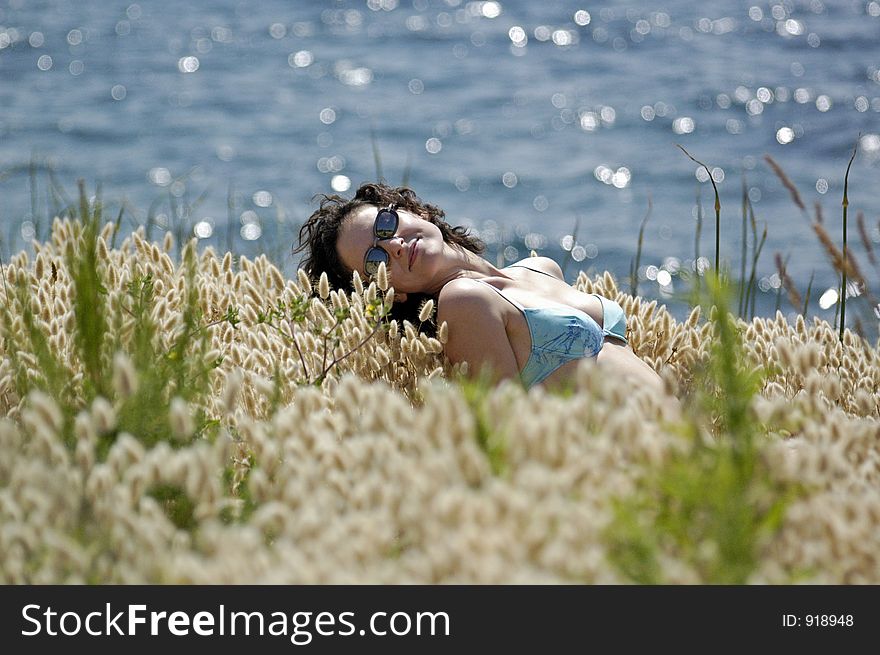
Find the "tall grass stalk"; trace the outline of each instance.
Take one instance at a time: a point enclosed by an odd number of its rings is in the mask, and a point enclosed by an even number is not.
[[[631,267],[631,296],[638,296],[638,271],[640,264],[641,254],[645,227],[652,210],[652,198],[650,193],[648,193],[647,201],[648,205],[647,211],[640,224],[635,258]]]
[[[805,320],[807,318],[808,310],[809,303],[813,284],[815,271],[811,271],[811,275],[808,284],[804,300],[803,312],[802,314]]]
[[[860,210],[857,214],[857,227],[870,264],[876,268],[879,266],[874,252],[874,248],[868,235],[865,223],[864,213]]]
[[[234,182],[230,179],[227,185],[227,221],[225,238],[226,242],[226,252],[233,252],[233,237],[235,222],[235,212],[236,208]]]
[[[370,331],[353,346],[345,346],[340,353],[339,348],[342,344],[342,325],[351,315],[351,307],[342,306],[334,307],[331,313],[335,320],[331,327],[312,332],[320,344],[322,359],[319,373],[313,375],[306,363],[303,353],[297,340],[297,333],[305,332],[308,307],[310,302],[309,298],[302,298],[289,303],[280,303],[258,313],[257,323],[266,325],[292,344],[297,352],[303,369],[303,379],[297,382],[304,385],[321,386],[333,369],[352,355],[368,342],[389,326],[390,300],[386,302],[385,294],[377,292],[376,296],[365,306],[364,313]]]
[[[384,177],[382,168],[382,164],[380,150],[378,145],[378,141],[374,124],[371,123],[370,130],[370,135],[372,151],[377,181],[384,181]]]
[[[702,162],[696,159],[680,144],[676,144],[684,153],[690,159],[704,168],[708,174],[709,180],[712,184],[715,196],[715,206],[714,204],[716,222],[715,245],[715,275],[720,277],[720,198],[716,183],[709,168]]]
[[[171,230],[173,230],[174,242],[182,247],[184,236],[183,213],[176,197],[169,187],[168,196],[170,211],[170,218],[172,222]]]
[[[47,217],[47,231],[51,231],[52,217],[61,215],[64,208],[60,198],[53,187],[50,174],[51,166],[47,163],[45,167],[45,193]],[[37,232],[37,238],[42,239],[41,235]]]
[[[35,314],[32,303],[30,283],[23,275],[15,282],[16,304],[21,310],[21,322],[24,329],[15,337],[12,314],[14,310],[11,305],[3,308],[3,320],[8,343],[4,344],[9,360],[13,367],[17,389],[19,396],[24,397],[34,388],[44,391],[59,401],[65,424],[69,428],[72,423],[74,412],[70,405],[68,396],[71,389],[71,373],[55,356],[48,337],[42,328],[43,324],[39,316]],[[28,372],[28,366],[19,355],[23,352],[32,352],[42,376],[34,376]],[[65,428],[65,441],[68,445],[72,444],[71,434]]]
[[[779,288],[780,292],[784,288],[788,296],[789,301],[795,310],[799,310],[803,302],[794,282],[787,272],[787,265],[791,255],[786,255],[784,262],[781,255],[777,251],[774,256],[774,260],[779,274],[781,283]],[[779,308],[777,305],[777,312]]]
[[[168,439],[168,415],[172,398],[176,396],[188,403],[194,413],[196,433],[203,432],[209,425],[203,407],[205,399],[210,392],[210,372],[219,365],[220,361],[208,361],[206,357],[208,343],[207,328],[228,321],[235,327],[238,313],[230,309],[225,316],[200,328],[201,315],[196,284],[196,258],[194,245],[190,243],[183,247],[182,259],[185,283],[181,325],[176,328],[177,333],[168,339],[168,345],[152,312],[155,302],[153,276],[146,274],[128,283],[125,313],[135,319],[129,344],[119,344],[129,355],[138,380],[137,388],[131,395],[123,399],[119,411],[119,431],[129,432],[149,446]],[[105,454],[115,439],[117,433],[111,433],[102,440],[99,454]]]
[[[747,242],[748,197],[746,178],[743,172],[742,179],[742,219],[741,242],[741,261],[739,290],[738,307],[738,316],[744,316],[744,304],[746,276]]]
[[[409,186],[412,170],[412,153],[407,151],[407,157],[405,162],[401,185],[405,187]]]
[[[757,237],[757,226],[751,202],[749,202],[749,210],[750,222],[753,238],[753,251],[752,264],[746,296],[745,305],[748,312],[749,316],[754,316],[755,310],[754,304],[755,304],[756,293],[754,287],[756,278],[757,266],[758,261],[767,237],[768,227],[766,221],[765,223],[760,241]]]
[[[475,422],[476,441],[488,460],[493,474],[499,477],[507,477],[509,470],[507,454],[508,450],[508,440],[504,427],[493,423],[489,416],[488,406],[494,385],[486,371],[473,379],[461,378],[459,382],[461,392],[471,411]]]
[[[63,213],[74,214],[73,209],[75,205],[74,201],[68,196],[66,191],[63,186],[56,177],[54,167],[49,163],[46,168],[48,179],[48,185],[52,190],[53,197],[57,198],[60,204],[60,208],[57,213],[59,216]]]
[[[110,247],[111,249],[115,249],[117,235],[119,234],[121,227],[121,222],[125,209],[125,203],[124,199],[120,206],[120,208],[117,217],[114,223],[114,227]]]
[[[809,214],[797,188],[778,163],[769,155],[765,155],[764,159],[780,180],[785,188],[788,190],[794,203],[809,220]]]
[[[102,373],[102,342],[108,331],[103,299],[104,290],[98,268],[97,241],[99,234],[102,211],[99,188],[96,190],[95,204],[91,209],[86,194],[84,180],[80,179],[78,183],[80,199],[80,215],[82,223],[82,234],[75,251],[68,252],[68,265],[72,273],[75,292],[74,305],[76,328],[74,336],[84,368],[87,394],[90,399],[108,393],[107,379]]]
[[[9,293],[7,285],[5,269],[3,258],[3,241],[1,236],[0,239],[0,277],[2,277],[3,282],[3,286],[6,302],[7,307],[11,306],[10,305],[10,300]]]
[[[697,182],[696,189],[696,199],[695,197],[697,215],[696,220],[694,248],[695,283],[695,288],[699,289],[701,285],[701,273],[699,264],[700,254],[700,244],[703,220],[702,191],[701,185]]]
[[[34,231],[36,238],[40,239],[40,229],[41,223],[39,213],[39,209],[37,171],[37,167],[36,154],[32,152],[29,163],[28,169],[31,209],[31,219],[34,227]]]
[[[730,313],[731,288],[711,273],[706,280],[708,291],[703,295],[715,336],[707,363],[698,371],[694,394],[686,400],[690,406],[687,444],[645,478],[637,482],[636,492],[614,503],[614,517],[604,534],[611,562],[630,580],[639,584],[664,584],[662,559],[673,557],[689,565],[701,584],[746,584],[758,565],[762,546],[780,529],[787,507],[801,490],[795,485],[774,481],[757,445],[762,437],[750,413],[752,399],[764,384],[765,371],[757,370],[747,361],[735,317]]]
[[[842,343],[844,337],[846,310],[847,282],[847,213],[849,204],[848,197],[848,176],[858,148],[858,138],[854,147],[845,173],[843,197],[842,201],[843,213],[843,241],[842,245],[843,263],[841,275],[840,316],[839,339]]]
[[[285,238],[281,237],[284,232],[285,222],[287,214],[280,200],[274,199],[273,203],[275,206],[275,237],[271,252],[271,259],[279,268],[283,268],[283,257]]]
[[[153,226],[158,225],[156,219],[157,211],[163,201],[162,197],[156,197],[151,202],[147,212],[147,216],[145,222],[145,239],[148,241],[152,241],[152,232]]]

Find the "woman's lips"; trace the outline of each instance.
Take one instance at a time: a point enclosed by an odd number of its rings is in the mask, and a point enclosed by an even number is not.
[[[410,271],[417,255],[417,248],[419,240],[418,237],[413,243],[410,249],[409,264]]]

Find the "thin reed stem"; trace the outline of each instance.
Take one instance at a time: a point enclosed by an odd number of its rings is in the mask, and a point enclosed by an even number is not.
[[[299,357],[305,375],[307,380],[311,380],[311,374],[306,363],[303,353],[296,339],[293,328],[292,324],[289,324],[291,332],[290,338]]]
[[[326,366],[316,381],[316,384],[321,384],[324,380],[329,372],[333,367],[347,358],[364,345],[377,334],[384,324],[382,321],[379,321],[371,332],[356,345],[341,357],[335,358]]]
[[[145,238],[148,242],[152,240],[152,230],[153,226],[158,224],[155,218],[157,211],[164,201],[163,196],[157,196],[151,203],[148,209],[145,225]]]
[[[187,326],[183,326],[181,331],[174,339],[177,341],[188,341],[214,326],[219,325],[228,321],[228,318],[224,317],[209,322],[202,326],[198,326],[187,331]],[[174,343],[169,345],[163,353],[163,356],[168,355],[177,345]],[[131,315],[133,315],[129,310],[125,310]]]
[[[804,300],[803,316],[806,321],[808,309],[814,277],[815,272],[812,270],[809,282],[807,288]]]
[[[741,242],[741,264],[739,290],[738,314],[742,317],[744,310],[743,303],[744,299],[745,285],[747,250],[747,230],[748,208],[748,194],[745,174],[743,171],[742,180],[742,219]]]
[[[125,203],[124,199],[120,206],[120,209],[114,224],[114,229],[110,245],[111,249],[115,249],[116,245],[116,239],[121,227],[121,221],[125,208]]]
[[[103,203],[103,186],[101,181],[97,181],[94,199],[93,214],[94,225],[96,229],[96,237],[101,228],[101,222],[103,215],[104,204]]]
[[[173,236],[178,249],[182,250],[184,240],[183,221],[183,212],[181,205],[169,188],[168,196],[171,209],[171,214],[172,226],[170,226],[168,231],[172,231]]]
[[[235,222],[235,197],[234,182],[230,179],[227,186],[227,221],[225,238],[226,236],[226,252],[232,252],[233,248],[233,233]]]
[[[40,236],[40,219],[38,214],[39,208],[37,177],[37,171],[36,154],[32,152],[28,168],[29,176],[29,182],[31,205],[31,218],[34,228],[34,234],[38,240]]]
[[[5,269],[3,261],[2,250],[2,239],[0,239],[0,277],[2,277],[5,296],[6,296],[6,301],[7,307],[11,307],[7,284],[6,280]]]
[[[867,254],[869,262],[876,268],[879,265],[875,256],[874,249],[866,229],[864,214],[861,210],[857,214],[857,225],[861,239]]]
[[[752,294],[756,275],[757,258],[759,254],[757,227],[754,211],[751,201],[747,197],[746,199],[749,222],[752,234],[752,243],[753,257],[751,270],[748,282],[746,286],[743,308],[743,316],[750,312],[750,298]],[[765,237],[766,235],[766,222],[765,224]]]
[[[279,268],[283,268],[283,263],[282,250],[285,240],[282,236],[284,231],[285,221],[287,214],[280,200],[274,199],[275,211],[275,243],[272,249],[272,257],[275,263]]]
[[[840,302],[835,303],[834,327],[835,330],[838,330],[840,325],[839,321],[840,313]]]
[[[843,245],[842,249],[843,259],[841,291],[839,338],[842,343],[844,336],[846,309],[847,265],[847,214],[849,202],[848,199],[848,178],[851,166],[855,158],[858,146],[858,137],[856,143],[853,149],[845,174],[843,198],[842,202],[843,212]]]
[[[702,187],[698,182],[696,188],[696,198],[695,198],[697,214],[696,218],[695,239],[694,247],[695,257],[694,259],[696,288],[698,293],[701,287],[701,275],[699,263],[700,257],[700,245],[703,217],[703,210],[701,197]]]
[[[845,273],[854,283],[867,287],[867,283],[858,264],[856,257],[852,254],[845,258],[842,250],[837,248],[824,226],[814,222],[812,226],[817,235],[821,244],[825,249],[831,260],[831,265],[834,271],[841,274]]]
[[[47,216],[47,231],[45,236],[41,236],[38,232],[36,235],[39,240],[47,240],[51,230],[52,220],[53,216],[59,216],[62,212],[63,208],[58,195],[53,189],[50,176],[50,165],[47,163],[45,167],[45,197]]]
[[[631,294],[633,297],[637,296],[638,288],[638,270],[639,268],[645,227],[652,210],[652,198],[649,191],[647,200],[648,202],[648,208],[646,213],[640,224],[636,254],[631,271]]]
[[[783,185],[790,193],[793,201],[801,210],[804,215],[809,219],[807,210],[798,190],[794,184],[775,160],[769,155],[765,155],[764,159],[779,178]]]
[[[755,251],[753,257],[752,270],[749,283],[751,294],[751,308],[749,313],[750,317],[753,317],[755,313],[755,304],[756,294],[753,287],[755,282],[757,263],[766,240],[767,234],[767,224],[765,223],[761,239],[756,245]]]
[[[407,157],[404,168],[401,185],[405,187],[409,187],[409,181],[411,176],[412,168],[412,156],[411,152],[407,152]]]
[[[691,156],[685,148],[679,144],[676,144],[691,160],[700,165],[705,169],[707,173],[715,194],[715,207],[714,205],[716,220],[715,247],[715,271],[716,277],[720,277],[720,198],[715,181],[709,168],[703,163]]]
[[[63,208],[61,211],[66,211],[70,213],[73,213],[72,207],[74,207],[75,203],[66,192],[63,186],[58,180],[55,174],[53,167],[51,165],[47,167],[47,173],[49,181],[49,185],[51,188],[54,196],[57,196],[60,200]]]
[[[380,182],[384,180],[380,150],[378,145],[378,141],[375,129],[375,125],[371,122],[370,129],[370,135],[372,151],[376,173],[376,179]]]
[[[776,266],[780,276],[781,287],[786,290],[790,303],[795,310],[799,309],[803,302],[794,282],[787,272],[787,266],[790,255],[787,255],[783,262],[780,252],[776,252],[774,257]]]

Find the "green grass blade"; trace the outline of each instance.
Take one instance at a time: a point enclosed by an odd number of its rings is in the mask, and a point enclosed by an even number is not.
[[[650,192],[647,199],[648,207],[646,213],[640,224],[635,258],[632,265],[631,278],[631,295],[635,297],[638,293],[638,271],[640,263],[644,232],[646,224],[652,212],[652,198]]]

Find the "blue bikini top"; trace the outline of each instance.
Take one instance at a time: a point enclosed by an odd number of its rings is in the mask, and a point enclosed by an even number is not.
[[[584,312],[565,305],[534,308],[527,308],[507,296],[498,288],[482,279],[476,280],[487,285],[518,309],[523,315],[530,331],[531,345],[529,357],[520,374],[521,380],[527,389],[541,382],[567,362],[585,357],[596,357],[601,349],[606,336],[613,336],[626,342],[625,332],[626,323],[622,308],[616,303],[595,294],[602,303],[606,329],[601,328],[594,319]],[[548,275],[531,267],[511,265],[517,267]]]

